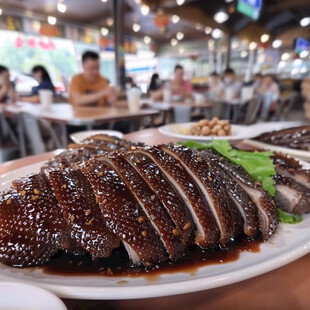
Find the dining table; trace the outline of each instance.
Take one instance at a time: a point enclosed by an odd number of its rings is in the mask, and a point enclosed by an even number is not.
[[[219,310],[232,310],[236,309],[241,310],[256,310],[260,309],[271,310],[275,309],[288,310],[294,309],[299,310],[310,309],[310,297],[308,293],[310,285],[310,253],[286,265],[252,278],[232,284],[211,289],[198,291],[190,293],[170,296],[152,298],[136,299],[124,299],[120,296],[119,300],[102,300],[62,299],[68,310],[89,310],[93,309],[118,310],[140,310],[151,309],[169,310],[173,309],[184,310]],[[124,136],[124,138],[133,142],[143,142],[149,145],[172,142],[176,142],[176,139],[169,137],[158,132],[157,128],[152,128],[131,133]],[[54,156],[55,152],[50,152],[0,164],[0,175],[7,174],[16,169],[35,163],[47,160]]]
[[[86,128],[86,130],[91,130],[94,125],[103,124],[112,124],[119,121],[130,121],[141,120],[147,117],[154,117],[158,114],[158,110],[152,109],[139,109],[134,111],[130,110],[125,106],[117,107],[77,107],[73,106],[69,103],[62,103],[52,104],[48,107],[44,107],[38,104],[33,104],[25,102],[18,102],[14,105],[0,104],[0,112],[7,117],[12,117],[17,119],[19,143],[22,155],[26,155],[25,136],[25,130],[35,130],[32,128],[24,128],[27,126],[23,122],[22,115],[30,115],[35,120],[37,119],[44,120],[53,124],[58,124],[60,128],[60,140],[57,140],[57,146],[66,147],[68,140],[67,126],[82,126]],[[57,139],[57,133],[53,133],[53,127],[50,127],[53,135]]]

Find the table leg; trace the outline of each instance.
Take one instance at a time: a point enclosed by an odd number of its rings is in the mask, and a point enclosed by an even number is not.
[[[25,136],[23,124],[22,117],[20,113],[17,118],[18,130],[18,135],[19,145],[20,153],[21,157],[25,157],[27,155],[26,151],[25,142]]]
[[[86,127],[87,132],[88,131],[92,130],[92,124],[87,124]]]
[[[233,120],[232,118],[233,123],[236,123],[238,119],[240,110],[240,106],[238,105],[234,105],[233,108]]]
[[[60,136],[61,143],[63,148],[66,148],[68,144],[67,132],[67,128],[66,124],[61,124],[60,126],[61,134],[61,138]]]

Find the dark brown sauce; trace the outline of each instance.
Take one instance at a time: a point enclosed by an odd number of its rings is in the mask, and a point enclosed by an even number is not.
[[[117,249],[108,259],[99,259],[94,261],[86,255],[75,255],[68,253],[61,253],[54,258],[46,265],[41,267],[46,274],[65,276],[130,276],[128,277],[145,276],[149,281],[157,280],[161,274],[169,274],[179,272],[183,272],[195,274],[199,268],[209,265],[218,265],[236,261],[242,252],[249,252],[258,253],[260,250],[260,245],[263,241],[250,241],[246,239],[241,241],[235,241],[226,249],[203,250],[196,246],[192,246],[187,254],[175,263],[169,262],[162,263],[151,268],[143,268],[131,267],[129,261],[128,257],[124,248]]]

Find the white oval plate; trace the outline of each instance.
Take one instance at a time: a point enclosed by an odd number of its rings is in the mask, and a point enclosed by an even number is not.
[[[183,140],[205,141],[218,140],[227,140],[231,142],[238,142],[245,139],[249,139],[258,135],[254,131],[248,130],[250,128],[246,126],[236,125],[231,125],[232,136],[198,136],[190,135],[183,132],[190,131],[190,128],[196,123],[190,122],[192,123],[182,123],[165,125],[158,128],[160,133],[169,136]]]
[[[9,282],[0,282],[0,309],[14,309],[49,310],[67,310],[67,309],[63,302],[56,296],[50,292],[36,286],[21,283]]]
[[[90,299],[131,299],[166,296],[205,290],[222,286],[237,282],[257,276],[287,264],[305,255],[310,252],[310,215],[304,217],[304,221],[296,225],[280,224],[278,231],[268,242],[262,244],[260,252],[256,253],[245,252],[240,254],[240,258],[236,261],[219,265],[212,265],[199,268],[196,273],[178,272],[170,274],[162,274],[157,280],[151,281],[142,276],[137,278],[123,277],[87,276],[60,276],[44,274],[40,268],[23,269],[15,268],[0,264],[0,280],[24,282],[44,288],[63,298]],[[9,188],[13,179],[32,173],[38,172],[44,162],[40,162],[13,171],[5,175],[0,176],[0,191]]]
[[[106,130],[91,130],[87,131],[83,131],[71,134],[70,137],[72,140],[73,141],[78,144],[82,142],[85,139],[91,136],[99,134],[103,134],[111,136],[114,136],[121,139],[123,137],[123,133],[119,132],[120,131]]]
[[[304,124],[301,122],[269,122],[259,123],[251,125],[231,125],[232,131],[232,136],[195,136],[184,133],[190,129],[195,123],[191,122],[192,123],[182,123],[165,125],[158,128],[160,133],[182,140],[206,141],[217,140],[229,140],[232,144],[246,139],[250,139],[255,137],[265,132],[298,126]]]

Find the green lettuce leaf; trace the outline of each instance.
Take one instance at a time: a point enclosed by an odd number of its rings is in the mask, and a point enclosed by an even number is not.
[[[280,222],[284,223],[295,224],[300,223],[303,219],[301,215],[292,215],[285,212],[278,208],[277,210]]]
[[[201,150],[205,149],[210,148],[216,151],[223,156],[227,158],[233,162],[243,167],[249,174],[255,180],[260,182],[264,190],[266,190],[271,196],[275,196],[275,188],[272,176],[276,174],[275,167],[272,161],[271,157],[273,154],[273,152],[250,152],[233,149],[227,140],[213,140],[209,143],[201,143],[194,141],[180,142],[178,143],[191,148]]]

